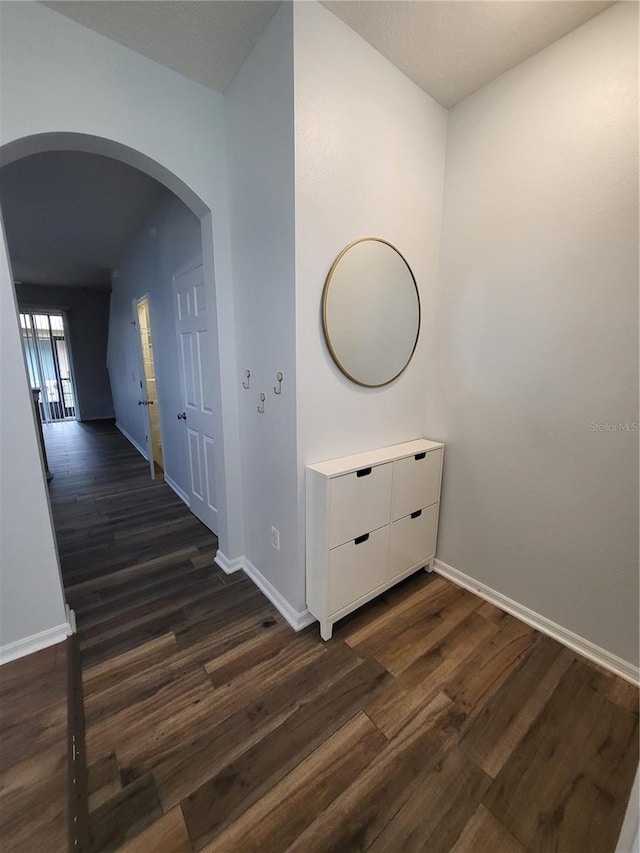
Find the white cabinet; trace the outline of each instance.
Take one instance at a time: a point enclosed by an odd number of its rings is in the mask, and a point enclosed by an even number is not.
[[[394,461],[392,509],[392,521],[403,518],[416,510],[439,502],[440,481],[443,455],[443,446],[428,452],[424,451]]]
[[[389,544],[389,526],[387,525],[330,550],[327,583],[327,609],[330,614],[340,610],[345,602],[357,601],[364,596],[373,588],[383,585],[387,579],[387,556]]]
[[[375,466],[368,466],[346,474],[339,475],[329,480],[329,548],[333,548],[366,533],[388,524],[390,503],[392,492],[392,479],[393,467],[391,463]]]
[[[320,622],[322,639],[329,639],[335,622],[419,568],[432,570],[435,553],[441,478],[444,447],[441,443],[419,439],[405,443],[308,466],[306,476],[306,558],[307,608]]]
[[[408,515],[392,522],[390,529],[389,568],[389,577],[394,578],[424,561],[426,557],[432,557],[435,553],[436,535],[438,512],[438,504],[435,503],[425,508],[416,510]]]

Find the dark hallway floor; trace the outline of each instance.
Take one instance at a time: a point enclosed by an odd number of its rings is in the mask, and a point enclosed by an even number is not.
[[[151,481],[148,465],[111,422],[66,422],[44,426],[49,466],[54,476],[49,486],[66,596],[77,617],[84,666],[98,662],[179,627],[187,621],[183,608],[220,588],[226,577],[213,563],[218,541],[161,479]]]

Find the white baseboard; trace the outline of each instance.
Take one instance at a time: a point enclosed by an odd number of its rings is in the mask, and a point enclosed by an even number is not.
[[[65,603],[66,614],[67,616],[67,621],[70,627],[72,635],[73,634],[77,633],[77,625],[75,611],[69,607],[69,605]]]
[[[61,642],[65,641],[67,637],[73,633],[71,626],[67,621],[57,626],[0,647],[0,665],[7,663]]]
[[[121,425],[117,420],[115,426],[143,457],[145,460],[150,461],[147,453],[135,440]]]
[[[235,558],[231,560],[224,555],[222,551],[218,549],[214,561],[222,570],[226,574],[232,574],[243,569],[244,565],[244,557]]]
[[[164,472],[164,481],[174,492],[186,505],[188,507],[190,507],[190,502],[189,497],[186,492],[183,491],[173,479]]]
[[[295,610],[278,591],[250,561],[244,556],[230,560],[218,549],[214,562],[228,575],[242,569],[271,602],[295,631],[299,631],[316,621],[314,617],[306,609],[300,612]]]
[[[622,826],[615,851],[615,853],[640,853],[640,818],[639,813],[640,809],[639,805],[640,801],[640,768],[636,773]]]
[[[460,571],[436,559],[434,565],[435,571],[439,574],[507,612],[576,652],[637,686],[640,685],[640,668],[567,629]]]
[[[316,621],[306,608],[304,611],[296,611],[289,603],[252,563],[247,559],[243,557],[243,568],[245,572],[277,609],[295,631],[299,631]]]

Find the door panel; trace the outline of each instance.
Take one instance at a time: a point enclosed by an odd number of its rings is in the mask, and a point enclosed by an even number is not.
[[[194,375],[193,341],[191,333],[182,333],[180,336],[183,368],[182,373],[185,404],[191,407],[196,407],[197,403]]]
[[[190,315],[190,293],[187,291],[177,293],[178,315],[178,319],[181,320]]]
[[[199,373],[199,384],[200,398],[203,412],[213,415],[212,404],[212,389],[211,384],[206,381],[204,372],[206,368],[208,348],[209,343],[208,338],[208,332],[205,330],[196,332]]]
[[[197,432],[190,428],[187,431],[188,435],[189,457],[192,492],[199,500],[203,500],[203,493],[202,484],[200,451],[199,446],[200,442],[200,438]]]
[[[213,439],[208,436],[204,436],[205,462],[207,490],[207,502],[210,508],[215,509],[217,505],[215,482],[215,468],[214,445]]]
[[[194,287],[195,315],[200,316],[206,312],[206,299],[205,294],[204,285],[203,283]]]
[[[185,426],[188,449],[190,484],[190,507],[193,513],[216,533],[217,525],[217,499],[215,483],[213,403],[213,385],[211,344],[211,331],[208,327],[206,292],[202,266],[174,277],[176,326],[179,344],[180,370],[182,381],[182,395],[186,417],[182,422]]]

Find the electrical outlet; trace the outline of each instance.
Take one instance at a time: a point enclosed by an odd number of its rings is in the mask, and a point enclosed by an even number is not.
[[[271,543],[273,548],[278,551],[280,550],[280,537],[279,530],[273,526],[271,528]]]

